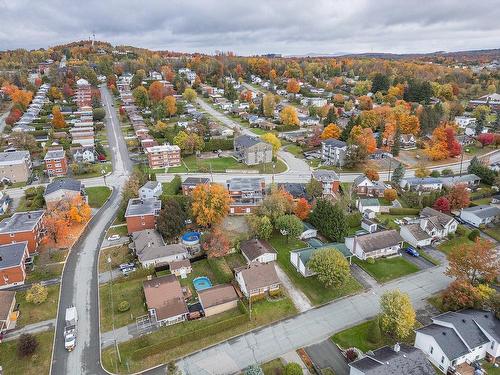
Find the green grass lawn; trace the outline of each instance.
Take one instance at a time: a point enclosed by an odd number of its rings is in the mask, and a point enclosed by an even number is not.
[[[17,351],[18,340],[8,341],[0,344],[0,365],[3,366],[3,375],[36,375],[47,374],[49,373],[52,351],[52,347],[54,335],[54,330],[33,335],[38,339],[38,350],[30,357],[22,358],[18,356]]]
[[[40,304],[34,304],[26,301],[26,297],[27,291],[20,291],[16,293],[16,300],[19,305],[20,314],[17,323],[17,327],[23,327],[23,326],[51,319],[56,319],[59,296],[59,285],[47,286],[48,292],[47,300]]]
[[[345,349],[352,347],[356,347],[364,352],[376,349],[385,345],[390,345],[394,342],[385,335],[381,335],[381,340],[375,343],[371,342],[368,336],[369,336],[370,328],[373,323],[373,319],[335,334],[331,338],[332,341],[340,346]]]
[[[232,157],[225,157],[206,159],[195,158],[194,154],[183,158],[183,166],[169,168],[167,172],[172,173],[197,172],[205,172],[224,173],[227,169],[248,170],[257,170],[261,173],[265,173],[269,174],[273,173],[273,163],[266,163],[253,166],[248,166],[242,163],[240,163]],[[274,173],[280,173],[286,171],[286,164],[282,161],[278,159],[275,164]]]
[[[114,306],[114,316],[115,328],[122,327],[135,322],[136,317],[144,315],[147,313],[145,305],[143,289],[142,285],[145,278],[141,278],[134,279],[126,278],[117,280],[112,283],[112,293]],[[103,333],[112,330],[112,314],[110,292],[110,284],[106,284],[99,287],[101,322],[101,329]],[[119,312],[117,308],[119,303],[124,300],[128,301],[130,305],[130,310],[125,312]]]
[[[484,232],[495,239],[495,240],[500,241],[500,227],[498,226],[497,226],[493,228],[488,228],[483,230]]]
[[[39,281],[51,279],[59,277],[62,274],[63,264],[49,264],[45,265],[35,266],[34,271],[29,271],[27,275],[26,282],[39,282]]]
[[[85,190],[88,196],[88,201],[89,205],[93,208],[99,208],[103,205],[110,195],[111,193],[111,189],[107,187],[103,186],[97,186],[95,187],[91,187],[85,188]]]
[[[410,215],[401,215],[381,214],[377,214],[377,218],[380,223],[389,229],[398,229],[399,231],[400,226],[394,222],[394,220],[403,219],[401,218],[412,216]]]
[[[173,359],[183,356],[252,329],[295,314],[296,310],[292,302],[288,297],[275,301],[259,301],[252,304],[252,320],[212,335],[206,335],[192,342],[186,343],[160,353],[136,360],[131,358],[132,353],[141,348],[157,343],[162,342],[171,337],[179,336],[206,326],[242,314],[238,308],[207,318],[185,322],[166,327],[144,337],[128,341],[119,345],[122,359],[122,363],[118,369],[122,372],[128,371],[126,366],[127,362],[131,372],[136,372],[162,363],[166,363]],[[113,347],[103,350],[102,359],[104,367],[110,371],[115,371],[116,356]]]
[[[492,197],[488,197],[484,198],[471,201],[471,203],[473,203],[477,205],[486,205],[491,203],[492,199]]]
[[[353,262],[357,264],[373,277],[379,282],[385,282],[419,271],[419,268],[414,264],[401,257],[397,257],[381,259],[377,259],[374,264],[370,264],[357,258],[353,257]]]
[[[264,373],[264,375],[272,375],[283,374],[285,368],[283,363],[281,359],[279,358],[278,358],[265,363],[264,363],[260,366]]]
[[[102,163],[98,165],[96,163],[95,167],[92,172],[76,175],[72,176],[77,179],[84,179],[88,178],[99,177],[107,174],[111,172],[112,172],[112,166],[111,162],[105,162],[107,163]]]
[[[314,276],[306,278],[297,272],[295,268],[290,261],[290,251],[306,247],[305,243],[299,240],[290,239],[288,244],[283,236],[276,234],[269,241],[271,245],[275,248],[278,253],[278,262],[283,270],[285,271],[295,285],[302,290],[314,305],[319,305],[343,296],[353,294],[362,290],[362,286],[357,281],[354,277],[350,277],[348,281],[341,288],[327,288]]]
[[[299,158],[304,158],[303,153],[303,151],[301,147],[297,145],[293,144],[286,147],[286,151],[287,151],[291,153],[295,156]]]
[[[500,375],[500,367],[494,367],[493,364],[492,364],[488,362],[484,361],[481,363],[484,370],[486,370],[486,373],[489,375]]]
[[[163,194],[170,195],[175,195],[179,194],[181,184],[180,177],[181,176],[175,176],[173,180],[169,182],[165,183],[162,183],[162,190]]]
[[[121,225],[119,226],[110,227],[106,234],[106,238],[107,238],[115,234],[117,234],[121,236],[126,236],[128,235],[127,226],[125,225]]]
[[[112,269],[117,267],[123,263],[129,262],[134,258],[130,251],[127,245],[123,245],[114,247],[104,249],[100,252],[99,263],[99,273],[105,272],[109,272],[109,266],[107,262],[108,257],[112,258],[111,259],[111,267]]]
[[[442,243],[437,246],[438,250],[442,251],[443,253],[448,254],[455,248],[462,245],[469,245],[474,243],[473,241],[469,240],[467,236],[458,236],[456,237],[448,240]]]
[[[262,135],[268,133],[269,131],[264,129],[258,128],[250,128],[250,131],[255,134],[258,135]]]

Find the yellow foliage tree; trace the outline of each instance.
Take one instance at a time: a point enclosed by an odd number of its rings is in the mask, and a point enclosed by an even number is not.
[[[174,115],[177,113],[176,100],[174,96],[168,96],[164,99],[165,101],[165,105],[166,111],[169,116],[169,117]]]
[[[192,199],[193,197],[192,208],[192,212],[197,224],[204,227],[208,227],[220,223],[228,213],[231,200],[229,193],[225,187],[219,184],[212,184],[210,185],[207,184],[203,185],[199,185],[193,190]]]
[[[52,120],[52,124],[54,128],[59,129],[66,127],[66,123],[62,114],[59,106],[54,106],[52,109],[52,113],[53,117]]]
[[[328,139],[333,138],[338,139],[341,133],[341,131],[339,127],[335,124],[331,123],[326,126],[321,135],[321,138],[324,139]]]
[[[271,144],[273,148],[273,155],[274,157],[281,147],[281,142],[275,134],[271,133],[266,133],[262,135],[261,138],[264,142]]]
[[[381,298],[380,303],[382,312],[380,318],[381,327],[383,331],[397,339],[406,339],[412,332],[416,322],[416,314],[408,294],[397,290],[392,290],[384,293]]]
[[[282,123],[286,126],[299,126],[299,120],[298,115],[296,109],[292,106],[287,106],[280,112],[280,116]]]

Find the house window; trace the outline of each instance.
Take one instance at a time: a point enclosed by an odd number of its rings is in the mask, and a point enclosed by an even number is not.
[[[431,345],[430,350],[430,354],[433,354],[433,348]]]
[[[495,341],[492,341],[490,348],[493,349],[495,344]]]
[[[10,237],[14,237],[14,233],[10,233],[9,235]]]
[[[444,362],[445,357],[443,355],[441,358],[441,363],[445,363]]]

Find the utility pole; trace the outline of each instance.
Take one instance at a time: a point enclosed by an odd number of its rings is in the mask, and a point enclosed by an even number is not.
[[[462,146],[461,153],[460,168],[459,176],[462,176],[462,168],[463,162],[464,150]]]
[[[388,175],[388,180],[390,183],[391,179],[391,175],[392,161],[392,157],[390,157],[389,160],[390,161]]]
[[[114,339],[115,347],[119,363],[121,363],[121,357],[119,349],[116,338],[116,334],[114,320],[114,305],[112,292],[113,282],[111,264],[111,258],[112,257],[108,256],[107,260],[109,268],[110,280],[110,298],[111,302],[112,320],[112,327]]]

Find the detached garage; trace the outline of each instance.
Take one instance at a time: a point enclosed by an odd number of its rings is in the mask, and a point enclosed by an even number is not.
[[[229,284],[221,284],[198,292],[198,296],[206,317],[212,316],[232,309],[237,307],[238,297],[233,286]]]

